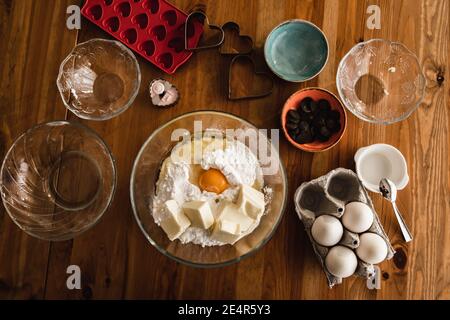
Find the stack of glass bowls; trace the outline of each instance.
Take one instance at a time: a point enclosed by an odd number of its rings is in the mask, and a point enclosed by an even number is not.
[[[107,209],[112,201],[116,185],[116,170],[114,160],[108,148],[101,138],[92,130],[80,124],[63,121],[57,121],[37,125],[20,136],[14,143],[5,156],[0,172],[1,182],[1,196],[5,207],[10,217],[22,230],[35,237],[47,240],[65,240],[70,239],[85,231],[95,224]]]

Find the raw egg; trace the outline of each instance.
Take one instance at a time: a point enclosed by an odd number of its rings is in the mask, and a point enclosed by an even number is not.
[[[311,231],[313,237],[316,242],[323,246],[332,246],[338,243],[342,237],[343,233],[343,229],[342,225],[338,219],[332,216],[328,215],[324,215],[317,217],[312,226]]]
[[[342,222],[345,227],[349,230],[356,233],[362,233],[366,231],[370,228],[373,223],[374,217],[373,213],[370,207],[364,203],[360,202],[351,202],[346,205],[344,214],[342,218]]]
[[[364,261],[371,264],[377,264],[381,262],[387,257],[388,249],[385,241],[382,237],[377,234],[368,232],[360,235],[360,244],[356,251],[359,258]]]
[[[356,256],[352,250],[346,247],[342,246],[336,246],[331,248],[327,255],[325,259],[325,263],[326,267],[330,273],[337,277],[344,278],[351,276],[355,271],[357,267],[358,261]]]
[[[216,169],[208,169],[200,174],[198,182],[199,185],[202,190],[219,194],[221,193],[229,187],[228,181],[221,171]]]

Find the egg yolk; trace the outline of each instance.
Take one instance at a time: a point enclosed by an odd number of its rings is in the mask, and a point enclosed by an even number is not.
[[[229,186],[228,182],[226,178],[222,173],[222,172],[216,169],[209,169],[201,173],[198,180],[200,188],[205,191],[212,192],[219,194],[226,190]]]

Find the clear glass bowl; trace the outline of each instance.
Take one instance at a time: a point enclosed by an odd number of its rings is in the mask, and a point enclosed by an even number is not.
[[[417,57],[401,43],[380,39],[374,39],[356,45],[349,51],[339,64],[336,81],[339,94],[344,104],[354,115],[363,120],[374,123],[389,124],[404,120],[417,109],[423,99],[425,87],[425,78],[423,74]]]
[[[88,229],[96,223],[107,209],[112,201],[116,186],[116,170],[114,160],[108,148],[101,138],[92,130],[78,123],[62,121],[56,121],[37,125],[20,136],[14,143],[5,156],[0,172],[1,182],[0,189],[3,203],[11,219],[23,230],[32,236],[46,240],[66,240],[75,237]]]
[[[278,154],[278,150],[265,138],[261,140],[259,145],[270,150],[276,163],[273,163],[276,173],[271,175],[264,175],[264,183],[273,189],[273,197],[267,214],[263,216],[259,225],[253,232],[232,245],[204,247],[190,243],[184,244],[177,240],[172,242],[160,227],[155,223],[151,213],[152,202],[155,194],[155,187],[163,160],[168,156],[177,142],[170,139],[174,130],[182,128],[194,135],[194,121],[201,121],[203,130],[208,129],[217,129],[224,133],[226,129],[257,129],[252,124],[236,116],[226,113],[210,111],[200,111],[186,114],[178,117],[165,124],[152,133],[142,147],[135,161],[131,177],[130,188],[131,201],[135,217],[142,231],[149,242],[165,255],[179,262],[198,267],[210,267],[227,265],[238,261],[260,248],[268,241],[276,229],[280,221],[286,205],[287,195],[287,184],[285,171]],[[257,152],[258,159],[264,163]]]
[[[98,39],[93,39],[77,45],[61,64],[57,80],[57,85],[64,104],[68,109],[80,118],[92,120],[107,120],[123,112],[132,104],[138,93],[141,80],[141,74],[139,65],[133,53],[125,46],[117,41]]]

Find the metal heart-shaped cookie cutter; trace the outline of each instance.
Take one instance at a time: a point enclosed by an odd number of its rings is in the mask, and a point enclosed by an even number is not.
[[[254,61],[249,55],[236,55],[231,61],[229,66],[228,81],[228,100],[236,100],[253,99],[262,98],[268,96],[273,92],[274,82],[273,78],[271,77],[269,73],[262,71],[257,71]],[[232,90],[232,72],[233,66],[236,62],[236,61],[241,59],[246,59],[251,62],[253,67],[253,71],[256,75],[263,76],[270,80],[271,83],[270,90],[263,92],[259,94],[252,94],[241,96],[234,96]]]
[[[240,27],[237,23],[233,21],[229,21],[222,26],[224,33],[225,38],[223,43],[222,44],[219,49],[220,54],[225,55],[235,55],[239,54],[243,55],[251,53],[254,47],[254,43],[252,38],[250,36],[246,35],[241,35],[240,32]],[[236,50],[236,52],[230,51],[226,51],[224,48],[227,41],[226,36],[226,31],[228,30],[235,33],[236,33],[238,38],[241,39],[247,43],[248,49],[244,51],[239,52],[241,51]]]
[[[225,37],[224,30],[219,25],[211,24],[209,23],[209,19],[207,15],[202,11],[192,11],[188,16],[185,23],[185,29],[184,38],[185,50],[192,51],[196,51],[218,47],[223,43]],[[193,47],[189,47],[189,24],[195,17],[202,17],[206,23],[207,26],[211,29],[218,30],[220,33],[220,40],[216,43],[201,46]]]

